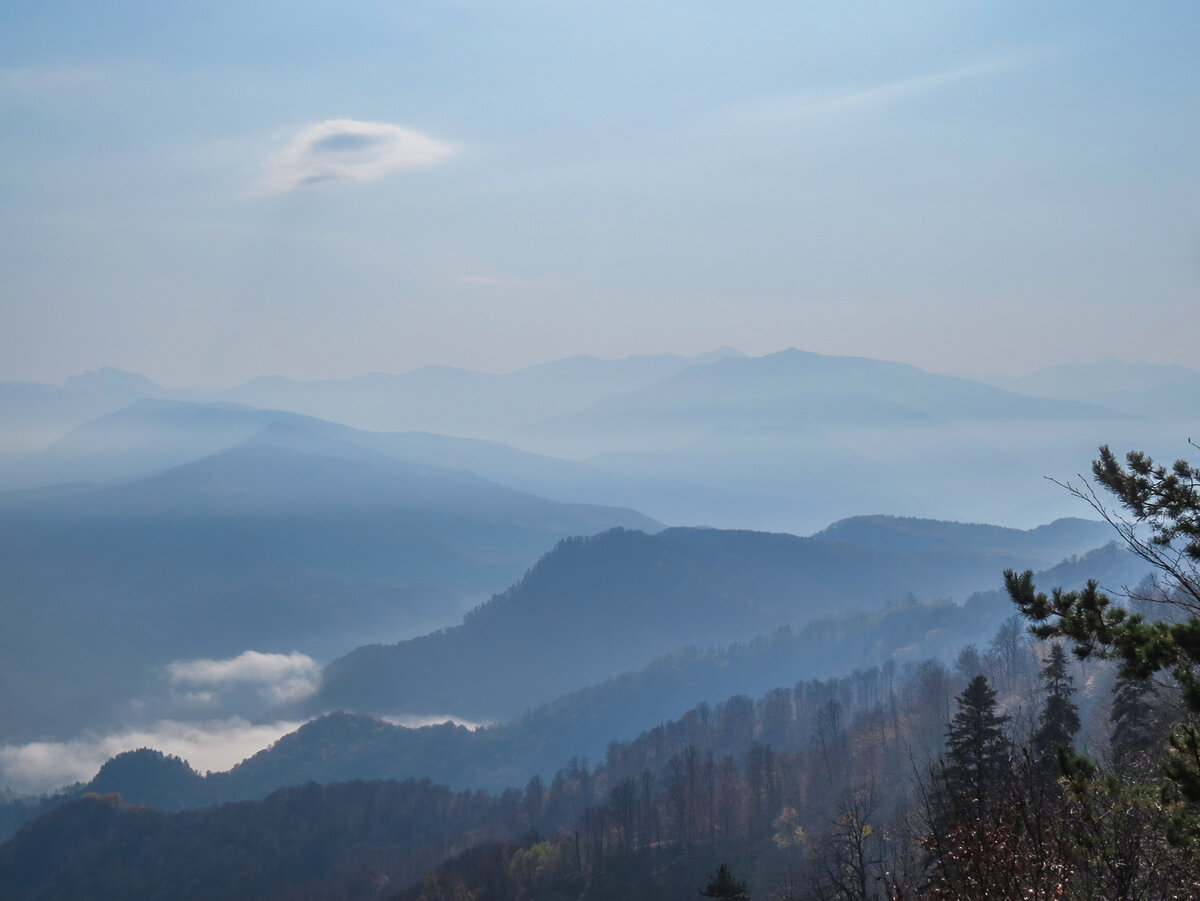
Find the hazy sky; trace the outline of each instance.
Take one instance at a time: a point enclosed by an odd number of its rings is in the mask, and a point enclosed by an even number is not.
[[[407,369],[433,362],[502,370],[576,353],[695,352],[729,343],[755,355],[785,347],[898,359],[936,370],[1029,370],[1043,363],[1115,355],[1200,366],[1200,11],[1198,3],[903,2],[859,3],[523,0],[519,2],[19,2],[0,4],[0,378],[50,380],[105,364],[136,370],[169,385],[229,385],[269,371],[308,379]]]

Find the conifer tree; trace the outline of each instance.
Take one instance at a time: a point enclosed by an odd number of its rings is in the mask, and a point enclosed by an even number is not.
[[[1125,769],[1136,760],[1147,755],[1157,738],[1154,722],[1154,683],[1149,679],[1130,678],[1119,674],[1113,686],[1113,698],[1110,719],[1112,726],[1111,741],[1114,761],[1119,768]]]
[[[1047,697],[1039,718],[1039,724],[1032,741],[1034,753],[1044,758],[1053,754],[1058,747],[1070,749],[1081,725],[1078,709],[1072,699],[1075,691],[1072,677],[1069,672],[1067,654],[1060,643],[1054,643],[1048,657],[1043,661],[1046,665],[1040,673]]]
[[[1009,742],[1003,730],[1009,719],[996,711],[996,693],[983,675],[977,675],[957,698],[958,710],[952,719],[947,734],[947,761],[944,771],[945,786],[955,799],[983,807],[995,798],[1005,782],[1009,771]]]
[[[723,862],[706,887],[699,890],[699,894],[703,897],[721,899],[730,899],[730,901],[749,901],[746,883],[735,880],[726,865]]]

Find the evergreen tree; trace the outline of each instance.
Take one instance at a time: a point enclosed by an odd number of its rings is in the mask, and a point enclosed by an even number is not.
[[[1120,769],[1125,769],[1139,759],[1145,757],[1158,737],[1154,724],[1154,686],[1151,680],[1134,678],[1118,675],[1113,687],[1113,698],[1110,720],[1112,727],[1111,741],[1114,761]]]
[[[723,863],[705,888],[699,890],[700,895],[707,898],[728,899],[732,901],[749,901],[746,883],[735,880],[725,864]]]
[[[1060,643],[1053,643],[1049,657],[1044,659],[1045,666],[1040,673],[1043,685],[1047,693],[1046,701],[1039,717],[1039,724],[1032,741],[1034,753],[1044,758],[1054,753],[1057,747],[1071,749],[1074,737],[1081,727],[1078,709],[1072,699],[1075,691],[1072,677],[1069,672],[1067,654]]]
[[[983,675],[977,675],[957,699],[958,710],[952,719],[947,734],[947,761],[944,771],[945,786],[955,799],[983,807],[995,798],[1006,781],[1009,770],[1009,743],[1004,731],[1009,718],[996,712],[996,693]]]

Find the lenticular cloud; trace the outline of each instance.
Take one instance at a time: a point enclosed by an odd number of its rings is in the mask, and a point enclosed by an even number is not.
[[[454,152],[454,147],[420,132],[389,124],[338,119],[314,124],[301,130],[286,147],[269,161],[267,174],[261,184],[264,189],[274,191],[291,191],[328,184],[371,182],[396,171],[434,165]]]

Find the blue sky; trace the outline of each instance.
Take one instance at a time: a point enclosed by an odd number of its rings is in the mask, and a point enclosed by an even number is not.
[[[877,3],[657,2],[11,3],[0,5],[0,378],[50,380],[105,364],[137,370],[169,385],[230,385],[262,373],[328,378],[437,363],[502,370],[577,353],[697,352],[728,343],[757,354],[785,347],[904,360],[933,370],[1025,372],[1045,363],[1115,356],[1200,366],[1200,125],[1200,8],[1191,3]]]

